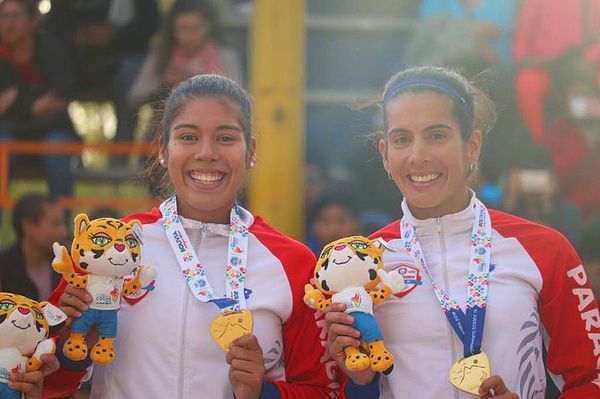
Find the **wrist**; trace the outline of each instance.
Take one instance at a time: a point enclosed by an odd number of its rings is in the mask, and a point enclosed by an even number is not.
[[[365,386],[370,385],[376,383],[378,383],[379,379],[379,373],[375,372],[371,373],[362,373],[359,375],[350,376],[350,379],[354,385],[361,386]]]
[[[345,387],[344,391],[347,399],[352,399],[356,398],[367,399],[373,398],[374,399],[379,397],[379,385],[380,373],[376,373],[369,376],[369,379],[364,378],[357,382],[353,379],[349,380]]]

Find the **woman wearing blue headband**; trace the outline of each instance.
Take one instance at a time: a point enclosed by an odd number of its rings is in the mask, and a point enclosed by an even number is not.
[[[329,325],[328,350],[350,378],[344,388],[347,399],[390,398],[543,398],[546,386],[545,366],[562,393],[561,398],[600,398],[600,314],[580,259],[568,241],[557,231],[511,215],[486,208],[467,185],[468,178],[476,170],[485,134],[491,129],[495,116],[493,104],[458,73],[442,68],[420,67],[399,72],[386,84],[382,99],[384,132],[378,146],[385,170],[405,198],[402,203],[404,217],[373,234],[372,238],[381,237],[397,252],[385,252],[385,271],[402,275],[407,286],[405,290],[375,308],[375,314],[388,348],[396,358],[395,367],[389,374],[380,376],[369,369],[359,371],[345,360],[344,347],[359,345],[360,333],[351,327],[354,318],[343,312],[344,304],[333,304],[326,315]],[[544,348],[548,359],[543,360]]]

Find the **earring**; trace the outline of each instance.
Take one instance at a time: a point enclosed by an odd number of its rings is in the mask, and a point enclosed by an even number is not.
[[[251,168],[253,168],[255,165],[255,161],[251,160],[253,161],[250,161],[249,166]]]
[[[167,166],[165,165],[166,163],[164,158],[160,158],[159,160],[159,164],[163,167]]]
[[[393,180],[392,176],[390,171],[387,171],[388,178],[389,180]]]
[[[470,176],[475,172],[476,168],[476,164],[477,163],[473,162],[468,165],[468,175]]]

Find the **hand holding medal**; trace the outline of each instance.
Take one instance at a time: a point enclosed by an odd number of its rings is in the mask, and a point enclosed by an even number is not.
[[[252,314],[246,309],[244,309],[239,312],[229,312],[222,313],[213,320],[210,327],[210,333],[212,337],[223,350],[228,351],[232,342],[245,335],[252,333],[253,323]]]

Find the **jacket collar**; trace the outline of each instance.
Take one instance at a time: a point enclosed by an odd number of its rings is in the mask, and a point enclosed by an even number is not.
[[[470,201],[466,208],[456,213],[450,214],[435,218],[421,219],[417,219],[411,212],[405,199],[404,198],[401,205],[404,217],[415,229],[418,236],[434,234],[438,234],[443,229],[444,233],[458,233],[466,231],[471,231],[475,216],[475,205],[476,195],[470,188],[469,190],[471,197]]]
[[[207,223],[191,219],[183,218],[185,217],[180,216],[180,219],[185,230],[202,230],[206,234],[212,236],[221,236],[228,237],[229,233],[229,224]],[[242,207],[238,205],[238,209],[240,209],[240,216],[243,222],[250,228],[254,221],[254,217],[249,211]]]

